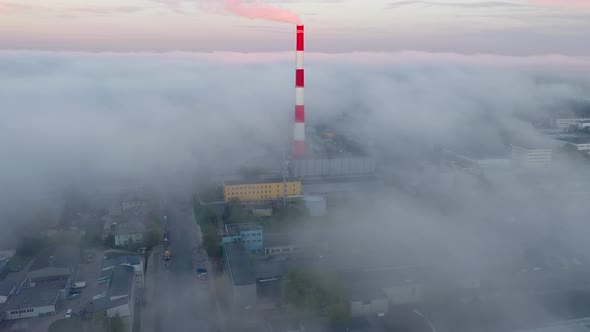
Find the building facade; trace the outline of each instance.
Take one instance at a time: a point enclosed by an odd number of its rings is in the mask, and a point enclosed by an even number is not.
[[[369,316],[373,315],[386,314],[389,308],[389,301],[385,293],[379,289],[375,289],[373,290],[355,290],[351,291],[350,306],[350,312],[352,317]]]
[[[262,225],[259,223],[245,223],[241,224],[225,224],[225,233],[222,239],[223,243],[235,242],[237,241],[242,242],[247,250],[252,253],[258,253],[262,252],[264,241],[264,234]]]
[[[512,148],[512,161],[515,165],[527,168],[542,168],[550,166],[552,161],[552,148],[531,148],[513,145]]]
[[[270,199],[277,199],[283,197],[284,195],[291,196],[301,195],[302,191],[300,181],[288,180],[284,182],[282,179],[268,179],[257,182],[241,181],[228,181],[224,183],[224,196],[225,202],[236,198],[242,201],[250,201]]]
[[[115,246],[119,247],[123,247],[132,244],[142,244],[144,239],[145,226],[141,223],[137,222],[127,222],[129,223],[118,224],[115,229],[114,240]]]

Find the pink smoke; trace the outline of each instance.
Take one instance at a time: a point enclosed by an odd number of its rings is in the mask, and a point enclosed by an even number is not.
[[[224,5],[226,10],[236,15],[243,17],[254,19],[261,19],[296,24],[301,24],[301,19],[297,14],[285,9],[257,2],[253,4],[244,4],[242,0],[224,0]]]

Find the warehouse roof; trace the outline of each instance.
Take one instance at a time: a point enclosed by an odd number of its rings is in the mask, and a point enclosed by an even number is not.
[[[134,268],[130,266],[120,265],[122,266],[116,266],[114,270],[112,280],[111,280],[109,296],[111,297],[118,296],[129,295],[133,284],[134,274]]]
[[[122,265],[139,265],[140,263],[140,257],[138,256],[121,256],[109,259],[105,259],[102,263],[102,269],[114,268],[115,266]]]
[[[283,183],[283,178],[272,178],[262,179],[256,178],[258,179],[252,179],[232,180],[224,181],[224,185],[253,185],[257,184],[274,183]],[[290,178],[286,178],[286,182],[290,183],[295,182],[299,182],[298,180]]]
[[[590,136],[577,136],[573,137],[569,137],[557,138],[558,140],[569,143],[576,144],[590,144]]]
[[[67,284],[67,280],[63,279],[59,280],[42,282],[37,282],[34,287],[23,287],[15,294],[8,299],[3,310],[7,311],[20,309],[37,307],[51,305],[56,303],[60,291],[65,288]]]
[[[385,299],[388,297],[382,289],[374,287],[369,287],[365,286],[363,287],[352,287],[348,289],[349,296],[352,301],[359,301],[379,299]]]
[[[55,278],[68,276],[71,274],[72,270],[69,268],[48,267],[28,272],[27,274],[27,278],[32,279],[51,278],[55,277]]]
[[[256,280],[253,266],[247,254],[243,243],[239,241],[235,242],[224,243],[224,251],[229,268],[230,277],[234,286],[239,286],[255,284]]]
[[[86,311],[90,313],[94,313],[103,311],[123,305],[127,304],[130,300],[129,297],[119,298],[120,299],[111,300],[106,297],[102,297],[89,303],[86,308]]]
[[[0,282],[0,296],[8,296],[13,290],[16,285],[17,284],[13,281],[5,280],[1,281]]]
[[[226,224],[225,227],[227,232],[229,232],[233,234],[237,234],[244,231],[249,231],[258,230],[262,231],[262,226],[261,224],[256,222],[251,222],[253,223],[244,223]]]

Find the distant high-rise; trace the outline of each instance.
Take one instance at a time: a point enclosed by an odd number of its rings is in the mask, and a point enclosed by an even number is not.
[[[304,97],[304,25],[297,25],[296,44],[296,69],[295,96],[296,94],[295,103],[295,114],[294,137],[292,155],[293,158],[298,159],[304,158],[305,154],[305,120]]]

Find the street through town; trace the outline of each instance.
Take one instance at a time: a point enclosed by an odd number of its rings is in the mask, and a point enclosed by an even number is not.
[[[170,262],[164,262],[163,257],[164,248],[160,246],[153,251],[146,276],[146,290],[145,307],[143,313],[142,331],[148,332],[173,331],[181,332],[186,331],[217,331],[217,313],[214,300],[208,282],[197,279],[196,275],[195,252],[201,243],[201,237],[200,230],[195,221],[192,206],[187,204],[172,203],[166,206],[167,220],[165,224],[169,234],[171,258]]]

